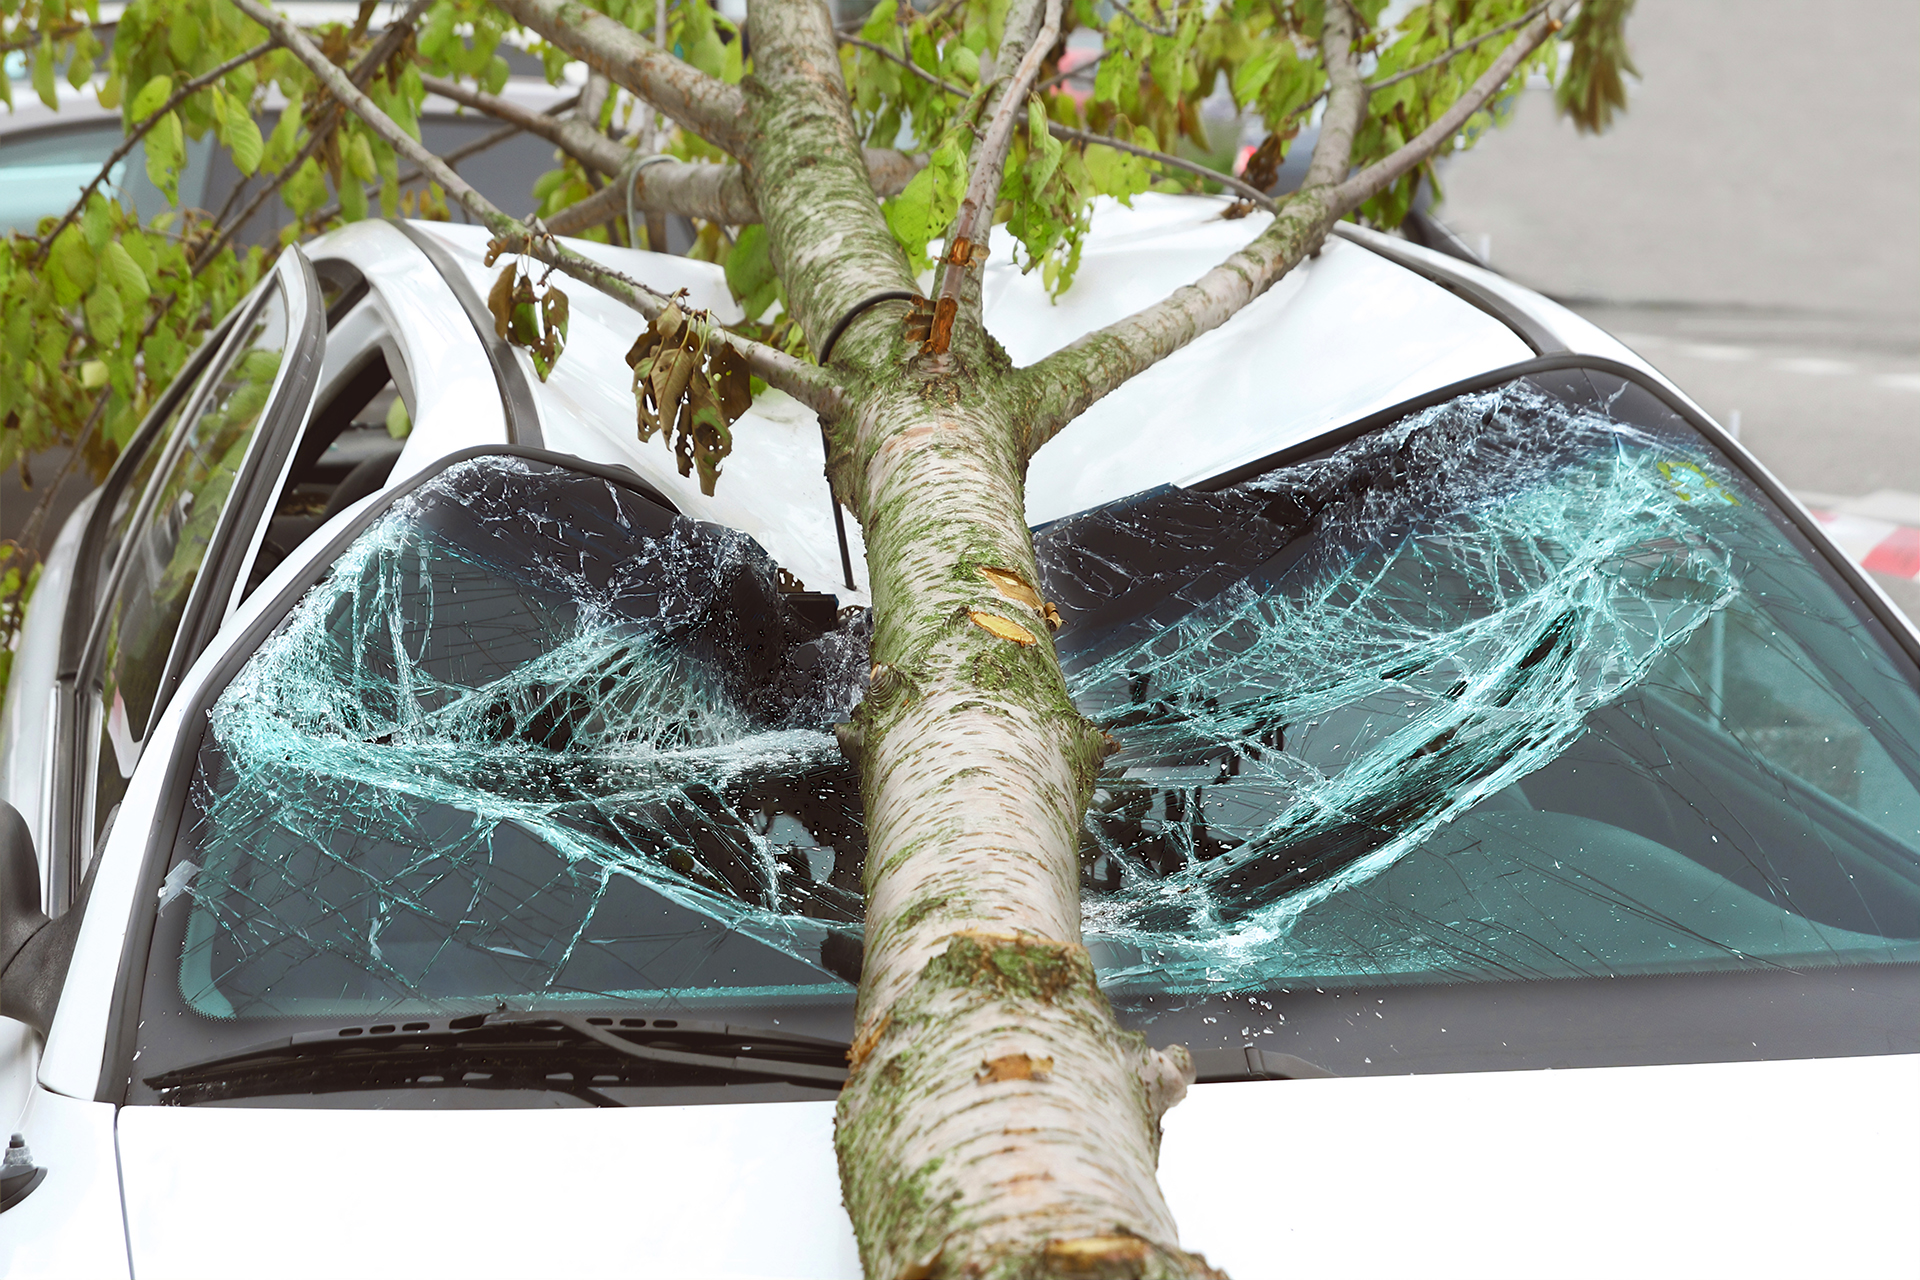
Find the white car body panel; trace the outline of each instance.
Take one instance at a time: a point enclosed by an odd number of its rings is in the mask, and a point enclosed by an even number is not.
[[[1914,1206],[1920,1194],[1920,1056],[1234,1083],[1199,1086],[1166,1116],[1160,1178],[1187,1245],[1238,1280],[1290,1277],[1422,1277],[1428,1280],[1616,1279],[1625,1276],[1753,1280],[1914,1275]]]
[[[98,502],[97,492],[82,500],[63,525],[43,564],[30,610],[23,625],[10,674],[0,726],[0,799],[12,805],[26,821],[42,859],[43,885],[51,803],[46,745],[51,737],[52,696],[58,669],[61,627],[74,576],[75,560],[84,530]]]
[[[1036,525],[1160,485],[1193,483],[1312,438],[1321,432],[1478,373],[1529,358],[1533,353],[1511,330],[1484,312],[1362,248],[1330,237],[1319,256],[1302,264],[1233,319],[1152,368],[1081,415],[1033,458],[1028,475],[1028,519]],[[1011,237],[997,228],[983,293],[985,321],[1018,365],[1030,364],[1095,329],[1124,318],[1195,279],[1262,232],[1272,219],[1264,213],[1224,222],[1217,212],[1227,203],[1140,195],[1131,209],[1104,201],[1093,215],[1098,242],[1088,245],[1072,290],[1056,305],[1049,303],[1039,272],[1022,276],[1011,261]]]
[[[1912,1263],[1911,1207],[1920,1191],[1920,1057],[1905,1057],[1200,1085],[1166,1117],[1160,1176],[1189,1246],[1239,1280],[1308,1276],[1526,1277],[1899,1275]],[[860,1273],[831,1158],[831,1102],[610,1111],[370,1111],[126,1108],[118,1128],[133,1253],[139,1280],[250,1280],[269,1257],[276,1275],[626,1276],[649,1280],[854,1280]],[[310,1206],[325,1203],[329,1219],[358,1229],[301,1233]]]
[[[831,1102],[582,1110],[370,1111],[243,1107],[119,1108],[117,1188],[114,1106],[94,1101],[124,945],[170,752],[156,748],[140,762],[107,845],[23,1126],[49,1181],[0,1221],[0,1275],[124,1275],[140,1277],[370,1274],[424,1276],[856,1277],[860,1271],[836,1184]],[[1234,1276],[1768,1276],[1903,1274],[1913,1269],[1912,1206],[1920,1197],[1920,1056],[1200,1085],[1166,1118],[1161,1177],[1188,1244]],[[1198,481],[1433,389],[1529,358],[1532,349],[1496,319],[1342,235],[1242,315],[1100,403],[1034,460],[1028,516],[1037,523],[1169,482]],[[567,355],[537,395],[545,448],[635,470],[689,514],[744,530],[810,585],[864,603],[842,584],[815,415],[788,397],[768,392],[741,421],[715,497],[703,497],[659,442],[638,442],[623,356],[642,322],[624,307],[577,285]],[[404,232],[373,221],[313,241],[308,255],[351,259],[373,290],[337,331],[343,341],[385,332],[410,366],[415,426],[388,486],[403,484],[457,449],[506,443],[505,419],[487,355],[448,286]],[[1132,210],[1103,205],[1075,289],[1056,307],[1008,262],[1001,239],[987,270],[987,322],[1024,364],[1194,278],[1261,230],[1265,216],[1222,222],[1218,203],[1142,195]],[[185,677],[150,738],[171,743],[225,656],[376,496],[350,507],[293,554],[233,615]],[[579,244],[602,261],[734,319],[720,270],[704,263]],[[1644,361],[1575,315],[1487,272],[1473,277],[1576,350],[1647,368]],[[0,794],[38,813],[44,769],[18,767],[36,733],[31,692],[8,703]],[[34,1057],[30,1032],[0,1023],[0,1102],[16,1115]],[[486,295],[483,229],[425,224]],[[52,663],[60,618],[36,609],[27,622],[35,650],[15,671]],[[70,575],[80,516],[54,549]],[[847,520],[857,582],[865,583],[857,524]],[[345,366],[329,358],[321,391]]]
[[[0,1274],[11,1280],[127,1280],[129,1268],[114,1130],[116,1108],[110,1104],[74,1099],[37,1089],[26,1114],[18,1123],[37,1164],[48,1170],[44,1183],[0,1218]]]

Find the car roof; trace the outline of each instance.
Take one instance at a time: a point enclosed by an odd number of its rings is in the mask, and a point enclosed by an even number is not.
[[[1344,225],[1321,250],[1236,316],[1094,405],[1035,456],[1028,477],[1028,521],[1035,526],[1159,486],[1197,484],[1428,392],[1545,354],[1572,351],[1604,356],[1654,372],[1628,349],[1564,308],[1503,278],[1394,238]],[[637,472],[689,516],[741,529],[808,584],[866,600],[858,525],[847,520],[856,584],[849,593],[842,576],[817,419],[811,410],[778,391],[766,390],[733,429],[735,444],[711,498],[680,474],[664,441],[640,442],[624,355],[644,323],[630,309],[585,286],[566,282],[572,312],[566,352],[546,383],[537,382],[525,352],[513,354],[532,389],[544,448]],[[1270,215],[1223,217],[1225,199],[1143,194],[1127,205],[1099,201],[1072,288],[1050,300],[1039,272],[1020,272],[1004,227],[995,230],[983,286],[984,323],[1023,366],[1164,296],[1203,273],[1265,229]],[[484,265],[489,232],[478,226],[413,222],[407,231],[362,222],[309,243],[310,257],[344,257],[365,271],[372,286],[418,270],[420,250],[408,237],[431,236],[478,297],[485,297],[501,267]],[[665,293],[687,290],[687,302],[730,324],[742,318],[718,265],[570,239],[568,245]],[[498,423],[474,418],[465,434],[412,442],[393,475],[396,483],[460,449],[504,441]]]

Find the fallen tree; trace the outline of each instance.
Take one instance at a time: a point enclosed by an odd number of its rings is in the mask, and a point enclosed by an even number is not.
[[[1183,1047],[1154,1047],[1117,1026],[1080,936],[1078,829],[1099,764],[1115,746],[1067,698],[1023,512],[1027,461],[1088,406],[1240,311],[1308,256],[1343,217],[1396,225],[1437,155],[1482,131],[1529,73],[1559,75],[1562,105],[1592,128],[1621,104],[1623,0],[1487,0],[1413,5],[1388,29],[1381,0],[1115,6],[1107,19],[1085,0],[947,0],[925,11],[885,4],[846,29],[816,0],[751,0],[740,28],[696,0],[591,8],[570,0],[419,0],[376,35],[369,20],[309,33],[256,0],[136,0],[121,22],[99,99],[118,106],[162,187],[180,171],[186,135],[211,131],[245,172],[266,171],[309,232],[330,221],[458,203],[492,230],[511,309],[516,255],[529,255],[626,302],[658,334],[679,320],[667,296],[575,254],[551,235],[554,226],[640,242],[637,211],[698,219],[757,323],[712,332],[701,356],[663,342],[639,369],[644,413],[690,438],[709,482],[723,482],[727,414],[700,400],[737,363],[812,407],[826,430],[832,488],[863,528],[875,604],[871,690],[839,738],[860,769],[868,832],[867,915],[851,1078],[838,1107],[841,1182],[868,1276],[1209,1275],[1204,1259],[1185,1250],[1155,1180],[1160,1118],[1193,1079]],[[6,340],[0,466],[60,439],[97,466],[123,441],[191,343],[261,272],[262,252],[231,247],[249,209],[149,223],[92,188],[67,216],[9,241],[0,276]],[[1223,188],[1272,219],[1245,247],[1171,296],[1019,369],[981,324],[980,268],[991,228],[1006,223],[1022,264],[1069,288],[1092,202],[1160,185]],[[481,192],[418,142],[417,115],[429,92],[549,141],[561,162],[528,218],[504,211],[520,193]],[[587,89],[568,115],[537,114],[503,99],[505,38],[526,38],[555,77],[581,62]],[[1199,104],[1219,91],[1265,129],[1242,177],[1210,169]],[[36,13],[35,86],[65,50],[74,84],[90,84],[93,32],[72,16]],[[1303,125],[1318,123],[1304,184],[1272,197],[1273,174]],[[1098,34],[1095,63],[1076,73],[1069,34]],[[271,88],[288,104],[268,135],[253,120]],[[403,161],[426,189],[404,195]]]

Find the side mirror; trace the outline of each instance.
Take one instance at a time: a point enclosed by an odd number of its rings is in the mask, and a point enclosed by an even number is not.
[[[41,907],[41,879],[31,833],[23,817],[11,805],[0,801],[0,1015],[23,1021],[45,1034],[50,1027],[76,941],[85,897],[57,921],[49,919]]]

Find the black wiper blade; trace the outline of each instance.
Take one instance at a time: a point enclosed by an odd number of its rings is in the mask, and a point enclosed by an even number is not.
[[[735,1024],[684,1019],[612,1017],[563,1013],[503,1011],[445,1019],[424,1019],[351,1025],[277,1038],[173,1068],[143,1079],[148,1086],[163,1092],[214,1083],[236,1074],[322,1071],[329,1062],[362,1065],[386,1057],[422,1058],[438,1053],[563,1053],[568,1046],[541,1044],[539,1032],[562,1032],[577,1053],[583,1041],[628,1058],[658,1065],[837,1088],[846,1082],[845,1042]]]
[[[1252,1080],[1333,1078],[1335,1073],[1294,1055],[1245,1047],[1228,1049],[1192,1051],[1199,1083]]]

